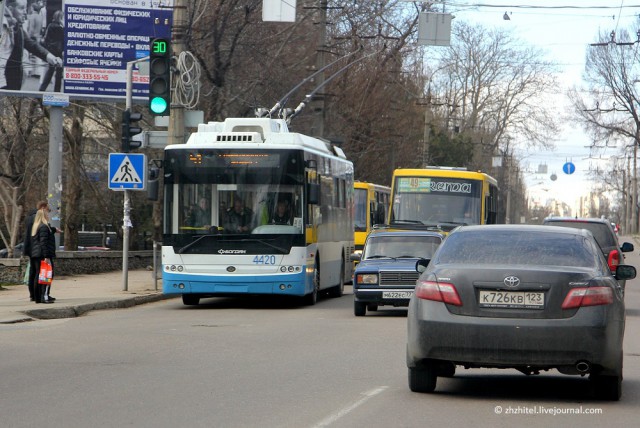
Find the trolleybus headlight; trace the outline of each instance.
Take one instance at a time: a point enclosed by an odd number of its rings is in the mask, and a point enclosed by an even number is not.
[[[287,269],[286,266],[281,266],[280,269],[281,272],[286,272]]]
[[[178,272],[182,272],[184,268],[182,267],[184,266],[178,266],[177,268]]]
[[[176,266],[174,265],[171,266],[171,271],[174,272],[176,271]]]
[[[286,285],[284,284],[280,284],[279,287],[280,290],[284,290],[286,289]]]
[[[288,269],[289,272],[294,272],[294,268],[293,266],[289,266]]]

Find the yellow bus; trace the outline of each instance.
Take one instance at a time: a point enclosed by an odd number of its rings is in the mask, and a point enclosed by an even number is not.
[[[366,182],[355,181],[354,184],[354,203],[355,207],[354,222],[354,241],[356,252],[361,252],[367,235],[375,224],[383,224],[387,218],[390,202],[390,198],[391,188],[384,186]]]
[[[465,168],[449,167],[430,167],[423,169],[396,169],[393,174],[392,187],[392,204],[387,222],[393,227],[427,227],[447,232],[460,225],[483,224],[495,224],[497,219],[498,199],[498,189],[497,182],[493,177],[481,172],[469,171]]]

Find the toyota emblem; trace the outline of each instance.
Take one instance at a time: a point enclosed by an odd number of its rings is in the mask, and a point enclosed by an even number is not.
[[[520,280],[518,277],[514,276],[509,276],[504,279],[504,284],[508,287],[516,287],[520,284]]]

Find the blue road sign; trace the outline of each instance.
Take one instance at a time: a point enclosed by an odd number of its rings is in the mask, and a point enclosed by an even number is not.
[[[563,166],[563,171],[564,173],[569,175],[574,173],[576,168],[575,169],[575,165],[571,162],[566,162]]]
[[[116,190],[145,190],[146,162],[144,154],[128,153],[109,153],[109,189]]]

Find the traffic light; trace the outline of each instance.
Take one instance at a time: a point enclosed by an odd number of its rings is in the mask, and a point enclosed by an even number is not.
[[[171,53],[170,44],[168,40],[160,38],[155,38],[150,41],[149,94],[149,108],[152,114],[157,115],[168,115],[171,102]]]
[[[157,201],[158,199],[159,187],[159,183],[160,169],[155,166],[149,166],[147,185],[147,200]]]
[[[142,119],[142,114],[133,112],[127,109],[128,110],[123,111],[122,118],[122,133],[121,140],[123,153],[129,153],[133,149],[138,149],[142,145],[141,141],[132,141],[132,137],[142,132],[142,128],[135,123]]]

